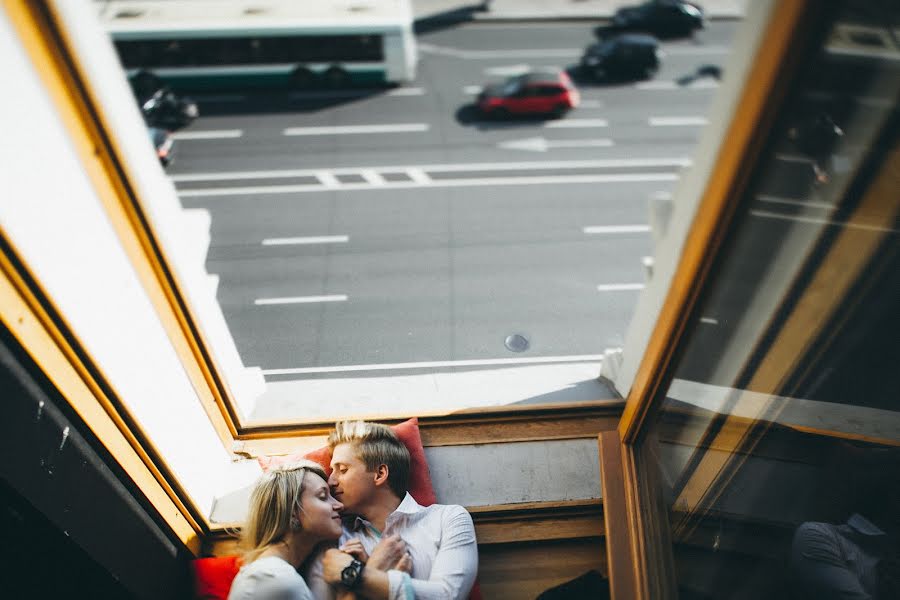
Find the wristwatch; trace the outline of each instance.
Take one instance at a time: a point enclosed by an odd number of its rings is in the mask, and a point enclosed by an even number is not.
[[[362,578],[363,569],[365,565],[359,560],[354,558],[351,563],[342,570],[341,575],[341,583],[349,589],[352,589],[359,584]]]

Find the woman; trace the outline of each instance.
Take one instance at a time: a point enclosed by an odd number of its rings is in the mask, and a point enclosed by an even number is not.
[[[272,470],[262,476],[252,493],[247,521],[242,532],[242,543],[245,548],[242,567],[232,584],[228,600],[314,600],[311,592],[297,571],[320,542],[338,540],[342,531],[339,511],[344,507],[332,497],[321,466],[313,462],[304,460]]]

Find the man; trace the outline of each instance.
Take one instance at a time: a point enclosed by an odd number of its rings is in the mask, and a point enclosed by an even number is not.
[[[455,505],[420,506],[407,491],[410,469],[409,451],[388,426],[357,421],[338,423],[327,441],[332,453],[330,484],[334,496],[344,505],[344,532],[340,540],[340,549],[329,549],[319,554],[308,571],[306,579],[316,599],[342,597],[350,593],[374,600],[465,600],[472,588],[477,572],[477,546],[472,518],[463,507]]]

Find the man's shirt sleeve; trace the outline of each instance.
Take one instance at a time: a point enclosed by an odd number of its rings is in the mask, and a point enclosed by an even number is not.
[[[426,580],[412,578],[398,571],[389,571],[390,595],[392,600],[465,600],[473,585],[477,574],[478,562],[477,546],[473,522],[468,512],[462,506],[448,506],[442,516],[442,533],[440,547],[432,565],[430,577]]]

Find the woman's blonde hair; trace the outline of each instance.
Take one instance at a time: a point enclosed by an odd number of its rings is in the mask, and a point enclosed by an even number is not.
[[[291,524],[297,509],[300,508],[306,473],[311,471],[326,480],[325,470],[318,464],[308,460],[301,460],[272,469],[261,476],[251,494],[247,518],[241,533],[241,545],[243,549],[243,565],[249,564],[258,558],[268,547],[283,540],[287,533],[298,528],[299,524],[294,521],[294,528]]]

